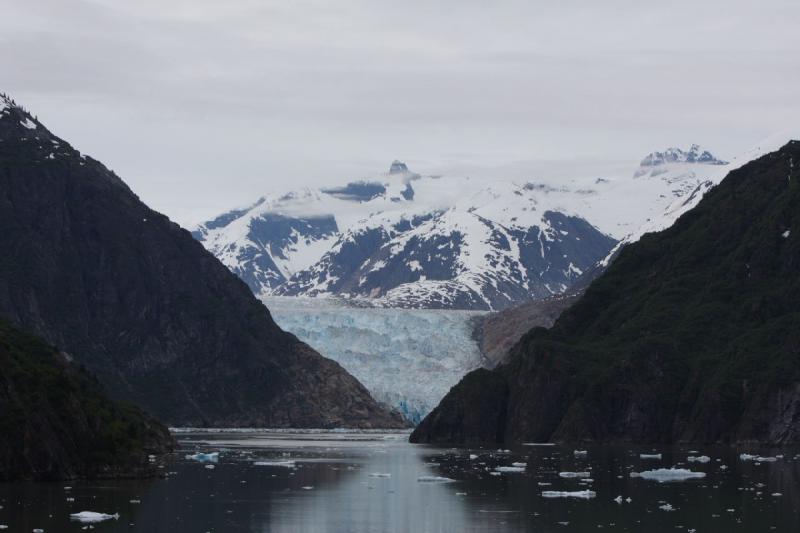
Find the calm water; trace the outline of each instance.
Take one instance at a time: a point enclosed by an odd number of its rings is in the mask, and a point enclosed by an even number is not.
[[[406,531],[412,532],[509,531],[571,532],[583,531],[704,532],[800,531],[800,460],[795,450],[711,449],[672,448],[659,450],[603,447],[589,448],[585,457],[575,457],[573,447],[521,446],[508,453],[483,450],[439,449],[406,444],[407,434],[264,433],[180,433],[181,451],[165,464],[165,479],[142,481],[0,484],[0,522],[11,532],[30,532],[36,528],[49,532],[81,531],[87,525],[70,521],[69,514],[86,510],[120,515],[118,519],[95,524],[95,532],[361,532]],[[666,484],[630,476],[632,472],[677,466],[708,474],[704,478]],[[197,451],[220,451],[219,461],[212,469],[183,455]],[[543,498],[544,491],[595,491],[593,499]],[[741,461],[741,452],[784,456],[772,462]],[[496,467],[527,462],[526,471],[491,475]],[[588,472],[592,481],[560,477],[558,472]],[[686,462],[689,454],[710,456],[708,463]],[[453,482],[420,482],[422,476],[449,477]],[[259,462],[294,461],[294,467],[253,464]],[[640,459],[639,453],[663,453],[662,459]],[[622,495],[622,504],[613,500]]]

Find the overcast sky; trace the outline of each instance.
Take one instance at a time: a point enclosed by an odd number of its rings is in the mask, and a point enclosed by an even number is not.
[[[773,132],[800,123],[800,0],[545,1],[209,0],[0,0],[0,87],[33,111],[53,132],[110,166],[149,204],[184,224],[250,201],[262,193],[294,186],[328,184],[385,171],[393,158],[404,159],[415,171],[496,174],[560,175],[602,173],[605,163],[638,160],[651,150],[697,142],[728,158]]]

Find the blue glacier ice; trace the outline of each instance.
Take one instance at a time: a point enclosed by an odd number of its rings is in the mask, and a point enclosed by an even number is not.
[[[365,385],[376,399],[397,409],[409,420],[416,424],[437,405],[439,401],[463,375],[481,365],[481,355],[477,345],[471,336],[471,321],[482,312],[467,311],[353,307],[334,299],[282,297],[265,297],[264,301],[279,326],[291,332],[325,356],[338,362]]]

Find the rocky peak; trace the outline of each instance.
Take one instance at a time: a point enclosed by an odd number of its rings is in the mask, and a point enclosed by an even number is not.
[[[394,160],[391,164],[389,171],[390,174],[400,174],[409,173],[409,170],[407,166],[404,162],[398,160]]]
[[[719,165],[724,165],[729,163],[719,159],[708,151],[703,149],[697,144],[692,144],[688,150],[684,150],[674,147],[669,148],[662,152],[660,151],[652,152],[645,157],[640,164],[643,167],[652,167],[672,163],[689,163]]]

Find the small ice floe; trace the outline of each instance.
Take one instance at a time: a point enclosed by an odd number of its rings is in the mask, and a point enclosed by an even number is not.
[[[559,477],[564,478],[588,478],[591,474],[588,472],[572,472],[567,471],[563,472],[559,472]]]
[[[641,454],[639,455],[640,459],[649,460],[658,460],[662,459],[662,455],[663,454],[660,453],[656,454]]]
[[[301,489],[304,490],[312,490],[315,488],[312,486],[302,486]]]
[[[522,443],[523,446],[555,446],[555,443],[541,443],[532,442],[528,443]]]
[[[542,497],[549,498],[569,498],[590,499],[596,496],[596,492],[589,490],[585,490],[581,491],[544,491],[541,493]]]
[[[783,238],[788,238],[790,235],[790,230],[786,230],[781,234]]]
[[[478,457],[478,455],[474,454],[470,454],[469,457],[470,460],[476,460]]]
[[[495,472],[506,473],[520,473],[525,472],[526,469],[525,466],[499,466],[495,468]]]
[[[199,452],[195,454],[186,455],[185,458],[191,460],[202,462],[210,462],[214,463],[218,462],[219,456],[219,452],[203,453]]]
[[[119,513],[110,514],[88,511],[83,511],[78,513],[70,514],[70,520],[77,521],[83,523],[97,523],[113,519],[118,521],[119,517]]]
[[[666,468],[646,471],[639,473],[633,472],[629,475],[632,477],[639,477],[650,480],[654,480],[660,483],[666,482],[681,481],[697,478],[703,478],[707,475],[702,472],[695,472],[687,469],[675,468],[666,469]]]
[[[205,470],[206,469],[211,470],[215,469],[215,465],[213,464],[208,464],[204,465]]]
[[[588,450],[574,450],[573,455],[575,456],[573,457],[579,458],[586,457],[588,454]]]
[[[772,493],[771,496],[776,497],[781,497],[782,495],[782,493],[778,492],[774,492],[776,493]]]
[[[671,504],[667,503],[664,504],[659,506],[659,510],[660,509],[664,511],[674,511],[675,509]]]
[[[140,504],[141,502],[141,500],[136,499],[133,499],[129,500],[129,503],[134,504]]]
[[[455,480],[450,478],[437,476],[420,476],[417,480],[418,482],[427,483],[448,483],[455,482]]]
[[[742,461],[751,461],[756,463],[771,462],[776,462],[778,458],[774,457],[767,457],[743,453],[739,456]]]
[[[289,468],[295,468],[296,465],[294,460],[285,460],[283,461],[257,461],[252,464],[255,466],[269,466]]]
[[[547,482],[537,482],[538,486],[551,486],[552,484],[553,483]]]
[[[707,463],[711,461],[710,457],[703,455],[699,456],[688,456],[686,461],[690,462]]]
[[[389,478],[391,477],[391,473],[371,473],[370,472],[369,477],[378,478]]]
[[[520,467],[524,468],[527,467],[527,463],[525,462],[512,462],[512,466],[516,467]]]
[[[621,495],[619,495],[612,501],[614,501],[618,504],[621,504],[623,501],[623,499]]]

